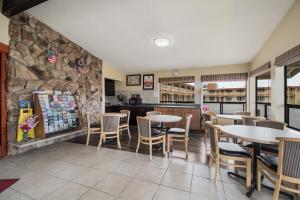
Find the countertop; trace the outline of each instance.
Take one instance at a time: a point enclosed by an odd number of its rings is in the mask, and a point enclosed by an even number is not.
[[[107,107],[110,106],[116,106],[133,107],[158,107],[175,108],[199,108],[200,110],[200,104],[142,104],[134,105],[124,104],[122,105],[106,105]]]

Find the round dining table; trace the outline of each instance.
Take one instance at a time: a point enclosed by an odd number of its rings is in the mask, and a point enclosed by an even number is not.
[[[236,125],[243,120],[242,117],[242,115],[238,115],[226,114],[217,114],[216,117],[224,119],[233,120],[235,125]]]
[[[146,117],[149,119],[153,122],[157,122],[161,123],[161,132],[165,132],[164,131],[166,127],[165,128],[165,123],[169,123],[181,121],[182,119],[182,117],[173,115],[150,115]]]
[[[221,126],[219,127],[222,133],[223,133],[227,134],[233,137],[248,141],[253,143],[253,161],[252,165],[253,169],[253,176],[252,178],[253,182],[252,186],[248,192],[246,194],[249,198],[253,192],[257,187],[256,183],[257,169],[257,157],[260,155],[261,151],[261,144],[277,144],[280,142],[275,138],[279,137],[300,138],[300,134],[298,134],[289,130],[285,129],[286,130],[281,130],[263,127],[254,126],[238,125],[224,125],[226,126]]]
[[[110,112],[109,113],[105,113],[105,114],[116,115],[121,117],[125,117],[128,115],[124,113]]]

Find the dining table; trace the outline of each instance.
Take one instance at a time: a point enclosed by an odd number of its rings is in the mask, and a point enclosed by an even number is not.
[[[235,125],[239,124],[243,120],[242,115],[238,115],[226,114],[217,114],[216,117],[229,120],[233,120]]]
[[[252,176],[252,180],[253,182],[251,187],[247,193],[245,194],[249,197],[251,196],[255,189],[257,189],[256,181],[257,175],[257,157],[260,156],[261,152],[261,144],[265,144],[278,145],[279,141],[276,139],[277,137],[300,138],[300,134],[294,132],[288,129],[281,130],[270,128],[254,126],[240,125],[227,125],[223,126],[219,126],[221,132],[229,135],[232,137],[238,138],[244,140],[244,141],[248,141],[253,143],[253,158],[252,167],[253,171]],[[232,172],[231,172],[227,174],[231,175],[234,175],[241,178],[244,178],[239,175]],[[274,189],[268,186],[264,185],[261,185],[264,187],[271,190],[275,190]]]
[[[182,117],[173,115],[151,115],[147,116],[148,120],[149,118],[151,122],[156,122],[161,123],[161,128],[160,126],[161,130],[161,133],[163,133],[167,134],[165,123],[169,123],[181,121],[182,119]],[[158,149],[157,147],[157,152],[161,152],[163,148],[161,144]],[[172,152],[172,149],[171,150]]]
[[[149,119],[151,120],[149,121],[161,123],[161,132],[164,132],[165,128],[166,130],[165,123],[169,123],[181,121],[182,119],[182,117],[174,115],[150,115],[146,117]]]

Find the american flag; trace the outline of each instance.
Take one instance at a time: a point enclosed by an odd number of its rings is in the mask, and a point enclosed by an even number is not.
[[[50,50],[47,50],[47,57],[49,62],[53,64],[55,63],[57,59],[55,54],[56,53]]]

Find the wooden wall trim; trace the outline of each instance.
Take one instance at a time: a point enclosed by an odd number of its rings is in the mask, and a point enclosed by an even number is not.
[[[252,76],[260,73],[261,72],[262,72],[271,68],[271,61],[268,62],[259,67],[255,69],[250,72],[250,76]]]
[[[6,53],[8,53],[9,49],[10,48],[6,45],[0,42],[0,51]]]
[[[7,118],[6,99],[6,86],[7,82],[6,80],[7,76],[6,72],[7,54],[8,50],[7,52],[2,51],[2,45],[1,47],[0,55],[1,57],[1,61],[0,76],[1,80],[0,87],[0,100],[1,98],[0,104],[1,108],[0,109],[0,127],[1,147],[1,155],[2,157],[6,157],[8,152],[8,147],[7,149],[8,144],[7,143]]]
[[[275,61],[275,65],[280,66],[285,66],[292,63],[300,60],[300,44],[282,54],[277,57],[276,57]]]

